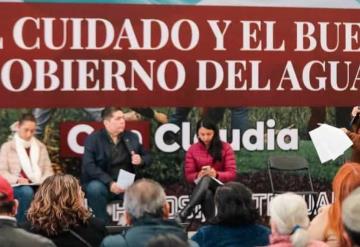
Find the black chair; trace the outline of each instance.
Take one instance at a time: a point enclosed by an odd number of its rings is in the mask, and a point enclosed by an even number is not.
[[[311,210],[311,216],[315,213],[317,208],[316,204],[317,198],[318,193],[314,191],[313,183],[312,180],[309,168],[309,164],[307,160],[300,156],[294,155],[292,156],[270,156],[268,160],[268,173],[270,182],[271,190],[273,194],[279,194],[284,193],[290,191],[285,188],[276,189],[275,187],[279,179],[274,179],[274,174],[279,174],[288,178],[292,178],[291,175],[297,175],[297,176],[301,175],[307,182],[307,189],[296,191],[291,191],[301,195],[308,195],[312,196],[314,200],[314,204]],[[282,182],[281,186],[288,185],[287,181],[280,181]]]

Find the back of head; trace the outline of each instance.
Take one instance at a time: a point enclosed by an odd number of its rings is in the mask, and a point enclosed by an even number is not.
[[[356,163],[348,162],[341,166],[333,180],[333,184],[332,184],[334,195],[334,204],[330,207],[328,216],[330,220],[327,229],[330,229],[335,232],[338,238],[342,244],[345,244],[345,240],[343,236],[344,229],[343,228],[342,219],[341,215],[343,202],[348,195],[353,191],[360,186],[360,165]]]
[[[217,209],[217,214],[215,218],[211,220],[211,223],[216,224],[220,224],[233,226],[250,224],[254,224],[258,218],[258,214],[256,209],[253,204],[252,197],[252,192],[244,185],[238,182],[230,182],[218,188],[215,194],[215,202]]]
[[[159,235],[151,239],[147,245],[147,247],[187,247],[189,246],[187,242],[185,242],[179,238],[175,235],[171,234],[167,234],[163,235]]]
[[[74,227],[82,223],[86,223],[90,217],[90,213],[86,208],[84,204],[84,194],[77,179],[70,175],[59,175],[48,176],[40,186],[34,197],[34,199],[28,211],[27,218],[35,229],[45,232],[48,235],[56,235],[67,229]]]
[[[166,202],[166,196],[164,190],[160,184],[152,180],[148,179],[141,179],[137,181],[126,190],[124,196],[124,206],[125,210],[133,220],[141,218],[145,216],[150,216],[160,218],[164,217],[164,213],[163,209]]]
[[[355,245],[360,246],[360,187],[359,187],[350,194],[344,201],[342,209],[342,219],[344,227],[344,228],[350,239],[354,246]]]
[[[10,184],[1,176],[0,177],[0,215],[13,215],[15,211],[14,209],[15,203],[13,190]]]
[[[272,226],[276,225],[276,229],[279,234],[285,235],[289,235],[292,243],[295,247],[299,247],[306,246],[309,240],[308,234],[306,230],[309,225],[309,221],[306,202],[302,197],[296,194],[292,193],[284,193],[286,194],[277,195],[270,203],[270,215]]]

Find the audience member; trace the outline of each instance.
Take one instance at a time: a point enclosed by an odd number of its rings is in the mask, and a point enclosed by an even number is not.
[[[19,223],[24,223],[26,212],[34,196],[34,190],[32,184],[40,184],[44,179],[53,174],[53,171],[50,159],[45,145],[35,138],[34,136],[36,125],[35,118],[30,114],[25,114],[18,120],[18,130],[13,139],[3,144],[0,151],[0,173],[12,186],[17,185],[14,188],[14,192],[15,198],[19,200],[19,210],[16,216]]]
[[[321,241],[311,240],[307,230],[309,223],[307,205],[302,196],[291,193],[286,193],[276,196],[270,203],[270,221],[272,232],[270,239],[270,246],[275,247],[317,247],[328,246]]]
[[[106,229],[101,220],[94,218],[84,204],[84,194],[77,179],[70,175],[55,175],[47,178],[39,188],[29,209],[27,217],[28,221],[24,227],[29,231],[43,235],[53,240],[58,247],[91,246],[99,246],[106,233]]]
[[[189,244],[176,236],[172,234],[165,234],[163,235],[159,235],[151,239],[147,245],[147,247],[189,247]]]
[[[350,194],[344,201],[342,209],[342,219],[345,231],[345,233],[344,237],[347,242],[348,246],[351,246],[356,247],[360,246],[360,187],[359,187]]]
[[[311,223],[309,230],[312,239],[320,240],[326,242],[329,246],[333,247],[337,247],[339,246],[344,247],[348,246],[343,235],[344,229],[342,222],[341,212],[342,208],[342,204],[345,198],[355,189],[360,186],[360,165],[356,163],[346,163],[339,169],[333,180],[332,188],[334,193],[334,203],[330,205],[324,207],[320,209],[318,214]]]
[[[234,152],[229,144],[220,140],[219,131],[216,125],[208,119],[203,119],[197,122],[196,132],[199,141],[191,146],[187,152],[185,158],[185,168],[184,166],[186,180],[190,183],[195,183],[196,185],[193,191],[188,204],[182,209],[178,215],[178,219],[181,221],[185,221],[188,216],[196,205],[201,204],[202,210],[207,220],[214,216],[215,212],[214,199],[214,193],[219,184],[214,178],[223,182],[233,181],[236,177],[236,162]]]
[[[4,178],[0,176],[0,245],[3,247],[26,247],[30,246],[43,247],[56,247],[50,240],[38,235],[30,233],[18,227],[15,217],[18,205],[18,201],[14,197],[14,193],[12,188],[8,182]]]
[[[169,206],[166,200],[166,196],[164,190],[161,185],[154,181],[146,179],[142,179],[137,181],[126,190],[124,197],[125,218],[126,224],[133,226],[123,235],[119,234],[106,237],[101,246],[104,247],[121,247],[125,246],[130,247],[144,247],[154,236],[165,234],[172,234],[184,241],[187,241],[187,233],[174,221],[168,219],[169,213]],[[197,246],[194,242],[190,241],[193,246]]]
[[[100,218],[107,222],[110,220],[106,210],[107,203],[112,200],[121,199],[125,188],[122,188],[116,183],[120,169],[122,169],[132,173],[136,173],[136,168],[146,166],[151,163],[151,158],[140,143],[137,135],[130,131],[125,131],[125,124],[124,115],[120,108],[112,107],[105,108],[102,115],[105,128],[104,128],[89,135],[85,142],[85,149],[82,162],[82,178],[85,185],[86,196],[88,200],[89,207],[93,210],[95,216]]]
[[[242,247],[263,246],[268,245],[268,240],[270,232],[268,228],[258,224],[259,218],[258,212],[253,204],[252,197],[252,192],[247,187],[240,183],[236,182],[230,182],[218,188],[215,194],[215,203],[217,210],[217,215],[212,219],[210,219],[210,224],[206,226],[201,227],[198,231],[192,238],[201,247],[232,246],[244,246]]]

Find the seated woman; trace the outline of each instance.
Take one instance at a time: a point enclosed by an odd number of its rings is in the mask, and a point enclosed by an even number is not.
[[[28,221],[23,228],[31,232],[42,235],[52,240],[58,247],[89,246],[99,246],[106,233],[105,227],[101,220],[93,217],[90,212],[85,206],[84,199],[84,194],[77,179],[70,175],[54,175],[46,179],[39,188],[35,195],[34,199],[28,211],[27,218]]]
[[[217,210],[217,215],[209,221],[211,224],[200,228],[196,234],[191,238],[201,246],[199,247],[232,246],[264,246],[268,245],[268,240],[270,231],[267,227],[257,224],[259,220],[258,212],[252,201],[252,192],[247,187],[240,183],[236,182],[230,182],[218,188],[215,194],[215,202]]]
[[[309,224],[307,205],[304,199],[299,195],[292,193],[286,193],[276,196],[270,203],[270,221],[272,233],[270,236],[270,246],[275,247],[283,247],[287,246],[300,247],[324,247],[328,245],[320,241],[311,240],[309,233],[307,231]]]
[[[28,184],[40,184],[44,179],[53,174],[53,171],[50,159],[45,145],[34,137],[36,126],[35,118],[30,114],[25,114],[18,120],[18,127],[13,139],[3,144],[0,151],[0,175],[4,177],[12,186],[17,185],[14,188],[14,193],[15,197],[19,202],[19,208],[16,217],[18,222],[21,223],[25,221],[25,215],[34,195],[34,189]]]
[[[208,119],[202,119],[197,124],[196,131],[199,141],[190,147],[186,154],[185,161],[185,176],[188,183],[196,183],[196,186],[193,191],[189,202],[181,211],[178,216],[178,220],[185,221],[188,216],[196,205],[201,204],[202,210],[207,220],[212,217],[213,217],[215,212],[214,199],[214,194],[216,189],[220,184],[211,178],[215,178],[222,182],[226,182],[234,180],[236,176],[236,165],[234,152],[229,144],[220,140],[219,133],[217,126]]]
[[[333,180],[332,187],[334,194],[334,203],[330,205],[324,207],[320,209],[318,214],[311,222],[309,230],[311,238],[323,241],[327,243],[331,247],[348,247],[347,242],[344,237],[344,228],[342,222],[341,214],[342,208],[342,204],[346,197],[354,190],[360,186],[360,164],[356,163],[345,163],[338,171]]]

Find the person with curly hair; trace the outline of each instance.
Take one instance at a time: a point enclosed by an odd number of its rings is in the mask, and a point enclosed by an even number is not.
[[[94,218],[90,212],[86,207],[84,201],[84,194],[77,179],[70,175],[54,175],[46,179],[39,188],[35,195],[28,211],[27,218],[28,222],[25,224],[24,228],[31,232],[43,235],[52,240],[59,247],[88,246],[99,246],[106,234],[106,230],[101,220]]]

